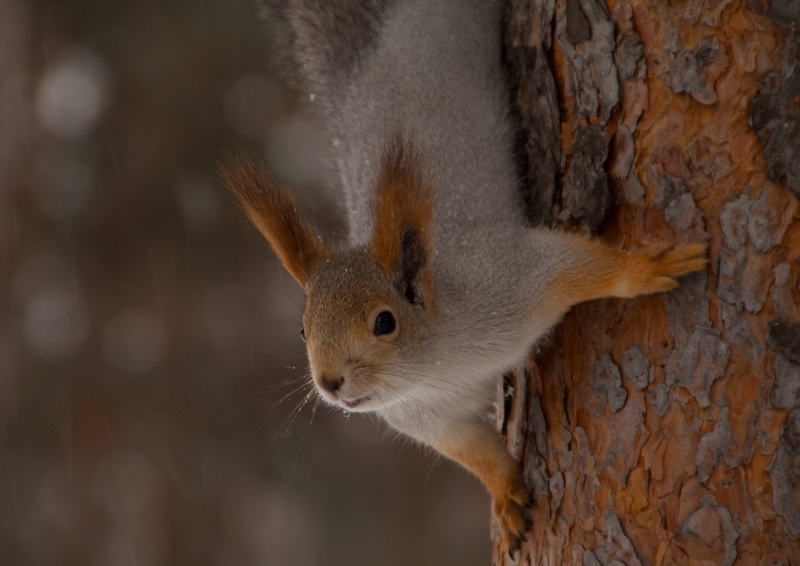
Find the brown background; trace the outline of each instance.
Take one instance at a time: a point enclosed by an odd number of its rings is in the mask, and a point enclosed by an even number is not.
[[[263,39],[251,1],[200,1],[0,0],[0,563],[11,565],[374,565],[441,564],[487,564],[490,553],[488,499],[479,484],[462,471],[409,444],[393,440],[369,418],[343,416],[311,402],[294,415],[306,392],[304,351],[298,335],[303,295],[218,183],[213,164],[223,149],[243,148],[264,156],[271,168],[298,190],[302,202],[333,233],[341,230],[321,189],[323,176],[317,165],[319,142],[312,125],[298,115],[291,97],[266,73]]]

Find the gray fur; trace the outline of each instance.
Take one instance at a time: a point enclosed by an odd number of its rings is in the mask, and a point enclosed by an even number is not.
[[[399,431],[430,445],[476,474],[492,494],[494,515],[503,543],[510,550],[519,547],[526,530],[525,506],[530,500],[518,467],[495,430],[489,409],[495,405],[498,380],[503,372],[520,365],[532,346],[577,302],[605,296],[628,297],[675,288],[675,277],[704,268],[704,244],[680,247],[656,246],[628,255],[578,235],[527,226],[513,158],[514,132],[501,62],[501,0],[408,0],[404,1],[278,0],[264,12],[274,31],[276,56],[317,107],[327,130],[338,177],[330,183],[343,189],[349,220],[349,243],[342,248],[324,244],[311,224],[298,215],[294,201],[247,159],[223,163],[223,175],[250,217],[306,292],[303,326],[312,377],[322,398],[349,411],[376,413]]]
[[[413,403],[426,408],[425,425],[407,417],[407,406],[381,412],[394,426],[424,441],[429,435],[430,419],[440,421],[435,429],[452,426],[452,420],[481,416],[494,397],[492,386],[501,372],[519,363],[533,345],[564,313],[550,310],[543,294],[552,275],[567,261],[580,261],[557,233],[526,226],[513,153],[514,133],[502,64],[501,31],[502,2],[478,0],[433,0],[357,3],[361,16],[352,3],[297,0],[288,2],[277,12],[284,29],[284,46],[289,49],[306,94],[311,94],[327,129],[340,184],[345,189],[351,246],[356,249],[367,245],[373,229],[373,194],[378,165],[388,137],[399,127],[413,139],[436,190],[434,251],[431,266],[440,324],[449,331],[426,335],[426,358],[419,369],[430,376],[430,387],[418,386]],[[352,293],[353,286],[344,277],[324,283],[332,295]],[[464,393],[454,404],[452,390]]]
[[[266,26],[273,66],[292,86],[308,93],[324,93],[329,104],[339,96],[339,91],[360,68],[364,58],[374,47],[382,20],[389,4],[388,0],[263,0],[261,4],[261,17]]]
[[[584,237],[527,226],[514,161],[514,131],[501,61],[501,0],[464,0],[348,1],[290,0],[269,12],[276,36],[278,55],[318,110],[326,128],[338,177],[330,183],[343,189],[349,219],[349,241],[344,250],[331,247],[305,255],[293,249],[298,237],[313,244],[316,232],[292,212],[292,207],[268,182],[252,178],[242,169],[229,175],[245,198],[251,216],[306,291],[307,301],[303,321],[312,376],[323,399],[348,410],[377,413],[399,431],[428,444],[478,474],[493,496],[493,512],[506,546],[517,546],[525,529],[524,506],[528,496],[518,470],[488,417],[502,373],[519,365],[539,339],[577,302],[608,295],[623,297],[674,288],[675,277],[704,267],[702,244],[669,251],[658,246],[630,257]],[[437,197],[429,223],[430,195],[423,177],[433,185]],[[396,163],[392,156],[423,156],[424,172],[417,159]],[[376,322],[392,316],[391,331]],[[413,143],[404,145],[398,130]]]
[[[273,9],[267,19],[281,19],[273,26],[291,25],[282,31],[284,47],[291,55],[277,56],[296,65],[294,71],[307,94],[312,93],[326,124],[342,185],[346,187],[352,243],[365,243],[372,229],[371,196],[376,167],[386,142],[387,134],[401,126],[420,148],[436,186],[439,202],[436,217],[439,232],[447,232],[455,224],[469,219],[522,225],[523,219],[513,156],[513,127],[510,121],[506,80],[501,67],[501,2],[465,1],[455,10],[452,3],[440,0],[395,3],[387,7],[385,2],[360,2],[368,15],[356,19],[350,2],[289,1],[280,9]],[[346,21],[367,24],[352,30],[335,24]],[[439,246],[450,238],[437,235]]]

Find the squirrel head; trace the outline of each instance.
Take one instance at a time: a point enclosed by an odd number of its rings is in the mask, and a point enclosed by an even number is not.
[[[375,185],[373,229],[370,242],[366,247],[341,250],[325,244],[314,226],[297,212],[294,198],[274,183],[263,168],[242,157],[228,158],[221,165],[222,175],[228,187],[235,193],[248,216],[265,237],[285,267],[306,291],[306,301],[302,334],[306,343],[313,379],[322,397],[332,403],[352,411],[378,410],[408,398],[419,383],[421,370],[407,365],[423,358],[426,337],[430,336],[435,307],[435,299],[430,270],[433,242],[432,235],[433,189],[420,173],[421,165],[412,145],[397,134],[387,144]]]

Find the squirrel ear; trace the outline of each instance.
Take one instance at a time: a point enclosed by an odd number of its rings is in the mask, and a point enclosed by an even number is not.
[[[317,231],[312,224],[305,220],[298,214],[294,198],[288,193],[282,190],[272,181],[262,165],[255,165],[247,156],[224,156],[219,165],[222,177],[226,185],[237,197],[246,214],[267,240],[289,273],[305,288],[312,271],[325,254],[325,247]]]
[[[432,254],[432,218],[434,202],[432,185],[423,179],[421,172],[422,164],[411,143],[404,140],[400,133],[390,139],[384,152],[383,160],[376,187],[375,219],[371,247],[372,254],[378,262],[393,278],[398,291],[412,304],[427,305],[433,298],[429,266]]]

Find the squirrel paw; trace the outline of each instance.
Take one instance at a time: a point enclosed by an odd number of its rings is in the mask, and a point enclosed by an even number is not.
[[[504,497],[495,499],[493,503],[493,516],[498,526],[502,542],[510,555],[519,550],[531,525],[529,511],[531,500],[529,495],[521,481],[518,485],[514,485]]]
[[[632,297],[638,295],[672,290],[680,285],[674,278],[703,269],[708,263],[705,253],[707,248],[707,244],[693,244],[675,248],[669,244],[659,244],[647,248],[640,252],[635,252],[629,256],[630,268],[626,283],[627,291],[626,296]]]

